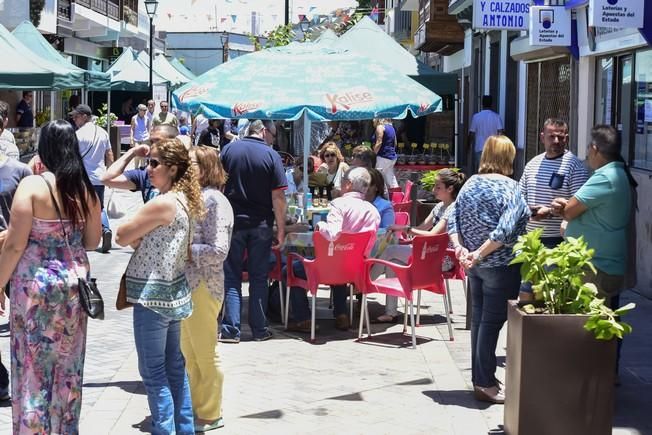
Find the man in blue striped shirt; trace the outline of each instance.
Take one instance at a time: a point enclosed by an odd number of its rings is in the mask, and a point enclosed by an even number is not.
[[[571,198],[588,179],[588,172],[584,164],[571,152],[567,150],[568,136],[568,125],[564,120],[549,118],[544,123],[540,137],[544,146],[545,152],[533,158],[526,166],[520,181],[521,189],[528,205],[532,212],[532,217],[527,225],[527,230],[531,231],[538,228],[543,228],[542,241],[547,247],[553,247],[562,241],[560,230],[562,218],[551,214],[551,203],[556,197]]]

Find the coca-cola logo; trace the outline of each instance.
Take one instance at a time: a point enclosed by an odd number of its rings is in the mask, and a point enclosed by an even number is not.
[[[233,106],[232,111],[233,116],[238,116],[243,115],[256,110],[261,107],[262,104],[259,102],[240,102],[242,103],[237,103]]]
[[[349,110],[356,105],[366,104],[374,101],[375,99],[372,93],[366,88],[360,89],[353,89],[342,93],[326,94],[326,98],[331,106],[331,113],[334,114],[338,112],[338,110]]]
[[[183,92],[179,98],[180,101],[183,102],[186,100],[204,95],[211,89],[212,85],[202,85],[198,86],[194,86]]]
[[[351,251],[355,249],[355,244],[353,243],[350,243],[346,244],[335,244],[334,249],[336,251]]]

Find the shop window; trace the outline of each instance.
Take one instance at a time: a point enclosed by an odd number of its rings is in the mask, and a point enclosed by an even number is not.
[[[645,169],[652,170],[652,50],[646,50],[644,51],[639,51],[635,54],[634,93],[635,124],[634,147],[633,153],[632,166]]]

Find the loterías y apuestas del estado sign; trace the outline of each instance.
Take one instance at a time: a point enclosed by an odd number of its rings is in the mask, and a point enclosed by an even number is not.
[[[589,5],[589,25],[599,27],[622,28],[639,28],[643,27],[644,19],[644,11],[645,7],[652,7],[650,0],[590,0]]]

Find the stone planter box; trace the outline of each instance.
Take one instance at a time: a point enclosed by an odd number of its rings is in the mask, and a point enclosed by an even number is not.
[[[612,433],[612,420],[614,408],[614,386],[616,354],[616,340],[602,341],[595,339],[592,333],[582,328],[589,316],[579,315],[561,315],[527,314],[520,310],[516,301],[509,301],[508,310],[507,361],[505,387],[504,428],[507,435],[573,435],[584,434],[599,435]]]

